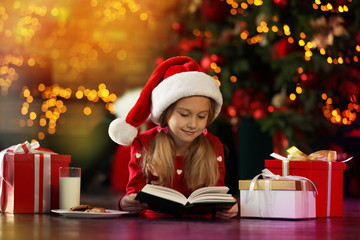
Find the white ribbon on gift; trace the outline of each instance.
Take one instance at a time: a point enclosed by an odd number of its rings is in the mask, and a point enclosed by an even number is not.
[[[327,216],[330,216],[331,214],[331,190],[332,186],[331,182],[332,176],[332,161],[327,161],[328,163],[328,169],[327,188]],[[283,161],[283,165],[282,170],[283,176],[287,176],[288,175],[289,163],[289,158],[287,158],[276,153],[271,153],[270,156]],[[354,158],[352,157],[349,158],[342,161],[340,162],[344,162],[344,163],[349,161]],[[317,160],[320,161],[326,161],[324,160]],[[315,160],[310,160],[313,161]]]
[[[43,196],[42,200],[43,204],[42,212],[50,212],[51,192],[51,154],[56,154],[51,152],[45,151],[37,150],[41,145],[37,142],[30,143],[26,141],[26,142],[16,145],[14,145],[0,152],[0,212],[5,211],[2,208],[2,202],[3,184],[4,182],[10,186],[11,186],[11,183],[7,181],[3,175],[4,170],[4,166],[5,154],[10,152],[24,154],[34,154],[34,213],[39,213],[40,211],[39,207],[40,187],[39,183],[40,181],[40,154],[43,154]]]
[[[262,173],[261,173],[255,176],[252,180],[250,184],[249,190],[249,194],[247,200],[247,202],[249,202],[254,191],[256,182],[261,175],[264,180],[265,180],[265,202],[266,210],[265,208],[266,213],[266,217],[270,217],[271,216],[270,209],[272,209],[271,204],[269,201],[270,189],[270,181],[273,180],[283,180],[302,181],[306,181],[312,184],[315,190],[316,194],[318,194],[318,191],[316,185],[309,179],[305,177],[299,176],[294,176],[290,175],[284,176],[276,175],[266,168],[264,170],[263,168]],[[261,217],[261,210],[259,207],[259,214]],[[304,210],[307,216],[307,208],[304,209]],[[303,190],[305,190],[305,185],[303,185]]]

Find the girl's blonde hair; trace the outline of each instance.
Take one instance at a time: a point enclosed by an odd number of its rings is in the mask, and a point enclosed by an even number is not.
[[[185,155],[186,161],[185,168],[183,171],[185,183],[189,190],[194,190],[201,187],[216,185],[219,178],[219,172],[215,152],[209,140],[202,134],[197,137],[186,151]],[[151,182],[154,184],[171,187],[173,182],[173,177],[175,170],[174,163],[176,155],[175,152],[175,146],[171,137],[163,132],[161,132],[154,137],[149,146],[145,151],[145,155],[142,164],[143,171],[148,178],[151,175],[156,176],[158,180]],[[161,127],[165,127],[167,122],[174,110],[177,103],[176,101],[166,109],[162,114],[159,121]],[[210,107],[207,125],[212,122],[214,117],[215,105],[214,100],[210,99]]]

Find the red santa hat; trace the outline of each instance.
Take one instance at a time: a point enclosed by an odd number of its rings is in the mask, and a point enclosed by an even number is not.
[[[126,118],[118,118],[111,122],[108,130],[110,138],[115,142],[121,145],[130,145],[136,137],[138,133],[137,127],[146,121],[150,114],[153,122],[158,124],[158,121],[162,113],[173,103],[182,98],[192,96],[205,96],[213,99],[216,103],[215,114],[215,119],[220,112],[223,102],[218,82],[212,77],[205,73],[195,60],[189,57],[183,56],[177,56],[169,59],[159,64],[142,90],[138,99],[134,106],[129,112]]]

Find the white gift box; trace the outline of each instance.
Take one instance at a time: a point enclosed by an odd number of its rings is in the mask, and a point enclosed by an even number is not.
[[[267,218],[284,219],[305,219],[316,218],[316,190],[314,185],[310,182],[306,180],[269,180],[266,179],[262,180],[239,180],[240,198],[240,213],[241,217]]]

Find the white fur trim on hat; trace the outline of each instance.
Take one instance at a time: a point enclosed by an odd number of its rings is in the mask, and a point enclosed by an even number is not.
[[[135,127],[126,122],[125,119],[121,118],[117,118],[110,123],[108,131],[109,135],[112,140],[120,145],[129,146],[133,141],[136,137],[138,133],[138,129]]]
[[[156,123],[158,123],[159,118],[163,112],[167,108],[173,103],[182,98],[192,96],[205,96],[211,98],[216,101],[215,117],[220,113],[223,101],[218,82],[212,77],[202,72],[194,71],[187,72],[183,72],[175,74],[165,79],[161,82],[153,89],[152,94],[151,119]]]

